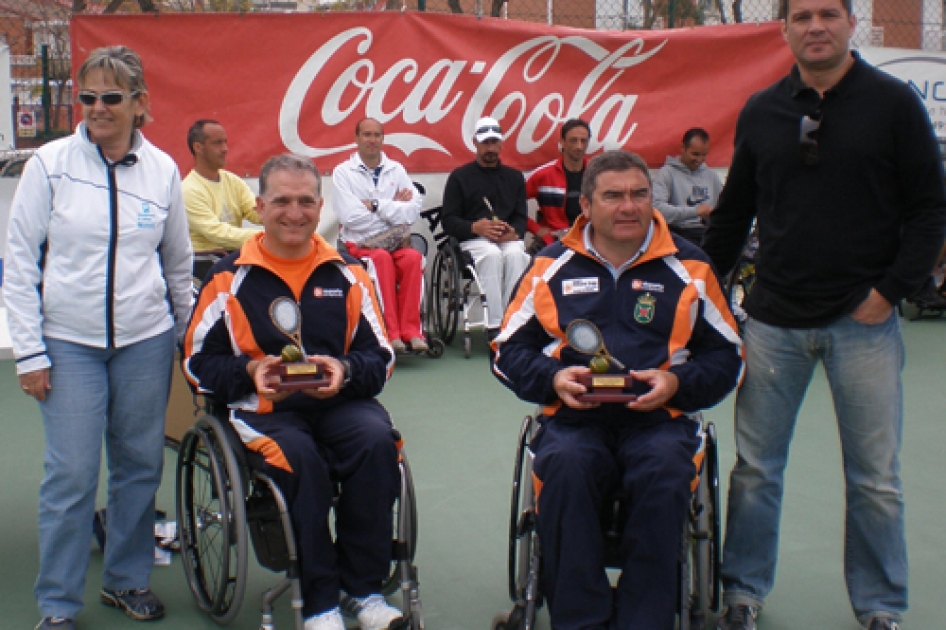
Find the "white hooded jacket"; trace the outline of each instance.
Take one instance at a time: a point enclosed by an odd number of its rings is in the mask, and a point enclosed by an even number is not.
[[[110,168],[94,143],[89,142],[84,121],[72,136],[43,145],[27,163],[14,198],[10,214],[3,291],[18,374],[27,373],[50,366],[43,338],[48,337],[99,348],[119,348],[156,336],[176,326],[179,340],[186,326],[192,303],[192,255],[178,169],[171,158],[135,131],[131,153]],[[110,170],[114,171],[114,183],[110,182]]]

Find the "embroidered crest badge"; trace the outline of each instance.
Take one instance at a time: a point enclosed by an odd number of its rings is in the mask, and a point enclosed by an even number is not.
[[[652,322],[655,313],[656,299],[650,293],[646,293],[639,297],[634,312],[634,318],[638,323],[645,324]]]

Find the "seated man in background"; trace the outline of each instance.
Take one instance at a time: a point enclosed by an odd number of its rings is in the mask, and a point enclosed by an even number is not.
[[[401,624],[401,612],[387,604],[380,592],[390,566],[392,547],[392,506],[399,492],[397,436],[387,412],[376,400],[393,368],[393,354],[386,340],[370,279],[359,262],[339,253],[315,233],[323,203],[318,172],[310,160],[285,154],[269,159],[260,172],[259,214],[265,230],[234,253],[215,264],[203,286],[185,338],[184,372],[196,391],[227,407],[228,418],[248,449],[265,460],[264,471],[274,479],[287,498],[297,540],[306,630],[345,630],[338,602],[366,630],[381,630]],[[293,318],[299,323],[298,338],[308,362],[319,364],[331,379],[325,387],[292,393],[276,390],[282,349],[293,341],[285,331],[293,329]],[[333,502],[332,470],[338,477],[343,492],[336,508],[337,533],[334,542],[327,518]],[[276,303],[297,305],[297,317],[281,318]]]
[[[706,256],[692,244],[670,233],[663,218],[651,207],[651,183],[647,165],[638,155],[611,150],[593,158],[586,167],[581,196],[582,216],[563,240],[543,250],[528,269],[505,316],[502,332],[494,341],[496,376],[523,400],[543,405],[540,428],[531,443],[537,499],[536,527],[542,544],[541,591],[547,598],[552,627],[558,630],[672,630],[678,599],[678,560],[691,489],[702,444],[699,424],[686,414],[718,404],[736,385],[742,365],[741,344],[725,298]],[[599,328],[608,351],[630,369],[630,375],[646,392],[627,404],[590,404],[576,398],[587,391],[579,377],[590,373],[589,358],[566,345],[565,330],[572,321],[586,317]],[[603,501],[617,487],[631,497],[621,547],[625,559],[617,586],[613,593],[604,566],[604,543],[600,517]]]
[[[515,286],[530,261],[523,242],[528,217],[524,180],[520,172],[501,163],[499,156],[502,146],[502,132],[498,122],[491,118],[482,118],[476,124],[473,139],[476,149],[476,158],[473,162],[457,168],[448,177],[444,191],[441,220],[444,232],[458,239],[461,249],[472,256],[486,298],[488,310],[488,335],[493,336],[498,332],[504,310]]]
[[[195,160],[195,168],[182,180],[182,191],[188,218],[191,242],[195,252],[219,250],[232,251],[239,249],[247,239],[259,233],[259,228],[243,228],[244,219],[255,224],[261,223],[256,211],[256,197],[244,180],[234,173],[224,170],[228,149],[227,135],[223,127],[215,120],[203,119],[195,122],[188,131],[187,139],[188,147]]]
[[[564,235],[581,213],[579,201],[582,178],[588,159],[586,153],[588,149],[591,133],[588,123],[580,119],[570,119],[562,125],[559,147],[562,157],[537,168],[526,180],[526,191],[527,199],[536,199],[538,204],[537,221],[529,220],[526,228],[545,246]]]
[[[408,245],[411,228],[419,216],[423,198],[413,185],[402,165],[383,154],[383,127],[377,120],[365,118],[356,125],[355,136],[357,151],[345,162],[336,167],[333,172],[334,195],[333,208],[341,226],[340,237],[352,256],[370,258],[374,265],[383,304],[388,339],[396,352],[426,352],[428,347],[423,335],[420,314],[423,274],[422,254]]]
[[[700,128],[693,128],[686,131],[683,137],[680,158],[668,156],[664,165],[654,178],[653,191],[654,205],[664,217],[671,230],[699,247],[706,230],[706,223],[716,205],[722,186],[719,176],[705,164],[710,145],[709,133]]]

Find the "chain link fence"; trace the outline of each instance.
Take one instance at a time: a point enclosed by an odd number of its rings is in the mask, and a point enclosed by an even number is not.
[[[585,28],[617,30],[665,28],[778,20],[778,0],[309,0],[0,0],[0,38],[9,48],[13,114],[17,147],[36,146],[73,129],[73,115],[68,33],[69,19],[73,13],[216,12],[403,10],[470,14]],[[858,46],[882,46],[941,51],[946,47],[944,16],[945,0],[853,0],[853,11],[859,22],[853,39]]]

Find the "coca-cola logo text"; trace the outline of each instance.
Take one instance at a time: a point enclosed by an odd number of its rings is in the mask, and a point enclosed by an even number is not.
[[[300,136],[299,123],[305,98],[315,98],[323,125],[330,127],[354,123],[366,115],[385,124],[398,118],[406,127],[436,125],[457,109],[462,108],[461,128],[445,132],[458,134],[467,148],[473,150],[472,137],[476,120],[487,115],[502,120],[507,143],[513,143],[517,152],[525,156],[547,143],[563,122],[573,117],[588,120],[594,132],[588,151],[625,147],[638,125],[630,118],[639,95],[619,92],[614,85],[629,69],[655,56],[666,44],[666,39],[645,50],[646,42],[641,38],[624,43],[612,52],[586,37],[549,35],[532,38],[510,48],[489,67],[482,61],[439,59],[422,68],[414,58],[401,58],[381,73],[368,55],[375,39],[371,30],[362,26],[343,31],[326,42],[299,68],[286,93],[279,112],[279,131],[286,148],[295,153],[315,158],[351,151],[356,145],[312,146]],[[552,70],[567,50],[573,59],[576,50],[594,64],[572,93],[563,94],[561,76]],[[412,132],[386,133],[385,143],[398,148],[407,156],[424,149],[451,155],[450,151],[433,136]],[[355,59],[335,77],[322,74],[336,55]],[[465,74],[481,77],[475,91],[467,95],[461,87],[468,84]],[[409,89],[399,103],[392,95],[392,85],[405,84]],[[317,93],[312,89],[315,84],[329,89]],[[511,83],[524,89],[501,89]]]

